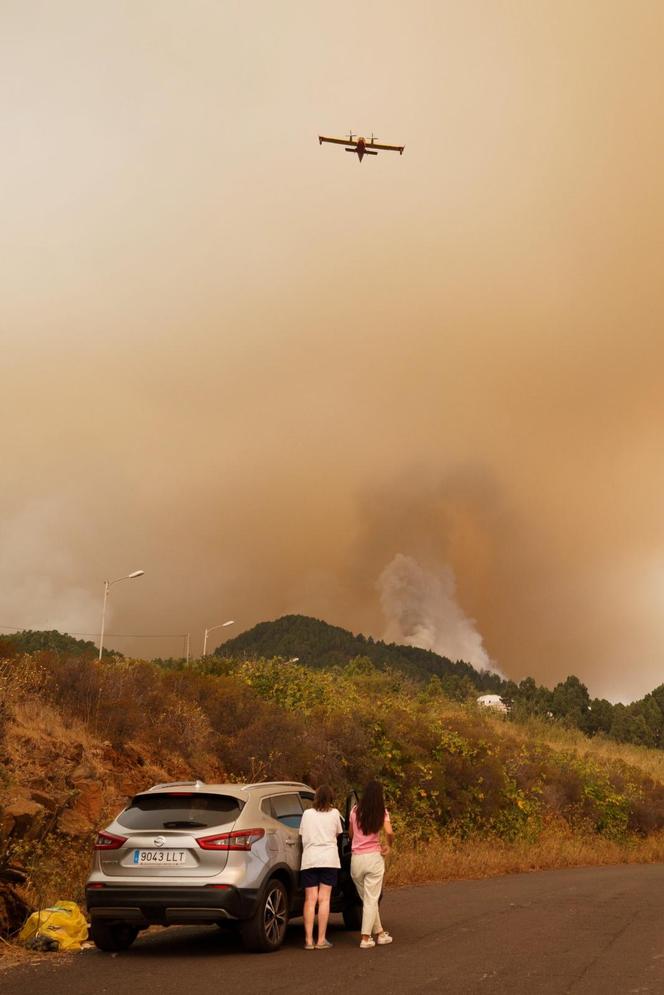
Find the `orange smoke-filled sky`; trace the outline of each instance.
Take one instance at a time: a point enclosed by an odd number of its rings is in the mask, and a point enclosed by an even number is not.
[[[664,10],[659,2],[516,0],[350,3],[139,0],[116,2],[5,0],[0,11],[0,200],[0,333],[2,340],[0,539],[0,625],[98,632],[104,581],[144,568],[144,578],[113,587],[107,628],[117,634],[192,633],[192,651],[199,652],[204,627],[235,617],[235,631],[287,612],[310,613],[358,631],[413,639],[423,624],[440,650],[460,618],[486,656],[508,676],[552,683],[576,672],[595,694],[628,700],[661,683],[664,652],[664,466],[661,461],[664,173]],[[406,145],[405,153],[358,160],[315,137],[350,130]],[[115,637],[108,644],[139,655],[180,655],[183,640]]]

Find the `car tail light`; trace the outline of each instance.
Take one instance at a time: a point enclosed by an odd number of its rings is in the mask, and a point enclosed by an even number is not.
[[[94,846],[94,850],[116,850],[123,846],[126,842],[127,838],[106,832],[98,832]]]
[[[206,887],[218,890],[230,890],[232,886],[227,884],[208,884]]]
[[[247,851],[251,849],[252,845],[265,836],[265,830],[261,828],[256,828],[199,838],[197,840],[198,845],[205,850],[238,851]]]
[[[87,890],[101,889],[107,886],[103,883],[99,882],[93,882],[86,885]]]

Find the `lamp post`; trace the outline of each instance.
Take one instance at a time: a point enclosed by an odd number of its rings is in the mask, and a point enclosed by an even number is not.
[[[102,616],[100,637],[99,644],[99,660],[101,661],[102,657],[104,633],[105,629],[105,614],[109,590],[112,585],[126,579],[134,579],[144,574],[144,570],[138,570],[127,575],[112,581],[105,580],[104,585],[104,594]]]
[[[209,627],[204,630],[204,637],[202,657],[206,657],[207,639],[209,633],[215,630],[223,627],[227,627],[234,624],[235,620],[228,620],[223,623]]]

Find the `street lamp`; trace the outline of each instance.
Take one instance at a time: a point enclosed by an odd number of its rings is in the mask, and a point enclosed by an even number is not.
[[[208,634],[213,631],[220,628],[229,626],[234,624],[235,620],[228,620],[223,623],[204,629],[204,637],[202,657],[206,657],[206,651]]]
[[[105,624],[105,616],[107,600],[110,587],[114,584],[123,580],[130,579],[134,579],[143,575],[145,571],[141,570],[137,570],[127,575],[112,581],[105,580],[104,585],[104,594],[102,616],[100,637],[99,644],[99,660],[101,661],[102,657],[103,643]]]

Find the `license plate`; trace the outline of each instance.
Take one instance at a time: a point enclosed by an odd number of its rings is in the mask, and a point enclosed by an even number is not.
[[[133,856],[133,863],[136,865],[157,864],[166,865],[177,865],[186,863],[186,851],[173,849],[162,850],[140,849],[135,849]]]

